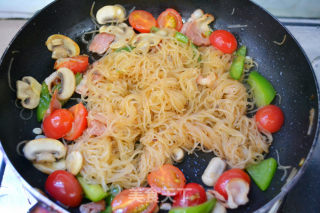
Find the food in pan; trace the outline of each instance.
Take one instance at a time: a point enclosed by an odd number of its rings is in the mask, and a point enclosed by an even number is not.
[[[247,203],[251,177],[262,190],[266,190],[271,181],[276,168],[276,161],[272,158],[263,160],[272,142],[272,133],[280,130],[284,120],[282,110],[278,107],[270,104],[277,93],[269,81],[256,71],[252,71],[254,64],[253,60],[247,56],[247,47],[239,46],[234,34],[222,29],[216,30],[210,28],[215,16],[206,14],[200,9],[195,10],[184,24],[178,11],[169,8],[162,12],[157,19],[149,12],[142,10],[133,10],[128,17],[129,26],[126,20],[126,10],[120,5],[108,5],[98,10],[95,21],[101,26],[88,45],[88,51],[101,57],[90,65],[88,55],[80,55],[79,45],[66,35],[55,34],[49,37],[46,44],[56,62],[54,66],[55,71],[40,83],[28,76],[17,82],[17,96],[23,106],[30,109],[37,108],[37,119],[41,122],[45,138],[37,138],[26,143],[23,149],[25,157],[33,162],[34,166],[42,172],[50,174],[44,186],[48,194],[66,206],[74,207],[80,205],[83,193],[92,203],[82,204],[79,211],[110,212],[155,212],[158,206],[158,194],[173,197],[172,212],[209,212],[214,208],[236,208]],[[202,177],[203,184],[215,187],[207,192],[201,185],[187,182],[182,172],[174,164],[181,162],[186,154],[191,154],[196,150],[211,152],[213,158],[208,165]],[[78,103],[70,107],[64,107],[75,92],[81,95]],[[247,112],[255,110],[255,106],[259,108],[255,116],[249,117]],[[226,165],[231,168],[225,172]]]

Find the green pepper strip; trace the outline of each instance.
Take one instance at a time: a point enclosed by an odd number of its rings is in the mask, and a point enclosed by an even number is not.
[[[246,169],[249,174],[254,181],[261,190],[264,191],[268,188],[272,180],[276,170],[277,166],[277,161],[273,158],[269,158],[262,161],[258,164],[254,165],[252,165],[247,168]]]
[[[242,45],[244,46],[242,46],[236,51],[236,55],[239,56],[244,56],[245,58],[247,50],[246,46]]]
[[[115,52],[125,51],[130,52],[136,47],[128,46],[124,46],[126,47],[122,47],[115,50]]]
[[[214,207],[216,203],[216,199],[212,199],[208,201],[199,205],[189,207],[177,208],[173,208],[168,212],[171,213],[211,213],[211,212]]]
[[[83,77],[82,73],[76,73],[75,77],[76,81],[76,86],[79,85],[79,84],[81,81]]]
[[[232,63],[230,70],[230,75],[233,79],[238,80],[241,78],[243,71],[245,62],[246,50],[246,46],[241,46],[236,52],[235,56]]]
[[[155,33],[159,31],[160,29],[154,26],[152,27],[151,27],[150,31],[151,33]]]
[[[270,104],[274,98],[276,94],[276,92],[271,83],[265,78],[257,72],[255,71],[250,72],[250,73],[247,81],[250,86],[252,89],[255,102],[256,103],[258,107],[261,107]]]
[[[109,193],[105,192],[101,186],[102,185],[96,184],[90,184],[86,183],[84,179],[81,177],[77,177],[78,180],[83,190],[86,197],[90,200],[94,202],[97,202],[105,198],[108,194]]]
[[[49,107],[51,99],[51,96],[49,92],[47,84],[44,82],[43,81],[40,96],[40,101],[38,106],[36,110],[37,114],[37,118],[38,122],[41,122],[43,119],[45,113]]]
[[[187,44],[189,41],[188,37],[183,34],[179,32],[176,32],[175,36],[174,37],[180,42]]]

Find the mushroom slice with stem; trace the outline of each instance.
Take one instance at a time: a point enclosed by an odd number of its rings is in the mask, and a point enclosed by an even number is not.
[[[51,162],[51,163],[56,161],[57,159],[61,159],[65,157],[67,149],[59,140],[48,138],[38,138],[40,139],[35,139],[30,141],[24,146],[23,151],[25,157],[29,160],[34,161],[40,163]]]
[[[21,103],[24,108],[33,109],[37,107],[39,103],[40,99],[41,85],[37,80],[30,76],[26,76],[21,79],[23,80],[19,80],[16,82],[17,88],[17,98],[21,100]]]
[[[75,77],[73,73],[70,69],[66,68],[60,68],[45,79],[45,83],[49,86],[48,87],[50,94],[53,94],[53,87],[58,83],[56,82],[60,82],[60,87],[58,87],[57,99],[61,100],[66,100],[70,98],[73,94],[75,90],[76,86],[76,82]]]
[[[124,7],[120,5],[116,4],[118,5],[108,5],[103,7],[99,9],[96,15],[97,22],[100,24],[104,24],[114,22],[122,22],[125,20],[126,16],[126,11]]]
[[[33,165],[35,168],[42,172],[46,174],[50,174],[55,171],[58,170],[65,170],[66,168],[66,163],[65,159],[62,159],[56,162],[46,163],[40,163],[34,162]]]
[[[180,148],[175,148],[173,151],[173,155],[172,157],[175,162],[179,162],[178,163],[183,161],[184,157],[184,151]]]
[[[83,163],[83,159],[82,154],[78,151],[73,151],[67,155],[66,160],[66,167],[67,171],[73,174],[73,175],[77,175],[80,171],[82,167]]]
[[[142,52],[143,53],[147,53],[150,49],[152,47],[156,46],[160,43],[161,39],[161,36],[156,34],[150,33],[141,33],[136,36],[135,36],[131,42],[132,45],[138,50]]]
[[[80,54],[80,49],[77,43],[75,42],[70,38],[66,36],[59,34],[54,34],[49,37],[46,42],[46,45],[49,50],[52,51],[52,58],[54,59],[70,57],[76,56]]]
[[[107,33],[112,34],[115,36],[115,40],[111,43],[110,48],[113,49],[117,49],[125,46],[129,44],[133,37],[134,37],[135,33],[132,27],[129,27],[126,23],[122,23],[118,25],[115,25],[105,26],[100,27],[99,31],[100,33],[104,32]]]

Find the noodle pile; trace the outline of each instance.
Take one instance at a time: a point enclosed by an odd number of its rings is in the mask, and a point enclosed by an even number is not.
[[[232,55],[223,53],[213,47],[201,47],[197,49],[189,45],[177,41],[172,37],[163,37],[160,44],[151,48],[149,52],[141,53],[137,48],[132,51],[110,52],[97,62],[87,73],[85,77],[87,93],[81,97],[87,105],[89,127],[84,133],[73,145],[69,145],[69,152],[76,150],[82,152],[84,159],[84,164],[80,174],[90,183],[100,183],[106,191],[112,182],[126,188],[139,186],[145,184],[148,173],[166,163],[172,163],[173,150],[179,147],[191,153],[197,148],[207,152],[212,151],[227,162],[232,167],[243,168],[248,164],[262,160],[272,140],[271,134],[262,134],[258,131],[255,120],[246,116],[247,108],[254,105],[248,99],[248,94],[244,86],[241,82],[230,79],[228,71],[232,60]],[[196,83],[199,76],[212,78],[214,83],[210,87]]]

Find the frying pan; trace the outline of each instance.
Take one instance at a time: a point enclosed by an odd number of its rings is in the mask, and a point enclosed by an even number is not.
[[[97,0],[94,12],[106,4],[122,4],[128,11],[134,7],[147,10],[156,17],[165,9],[171,7],[179,11],[185,20],[195,9],[200,8],[215,16],[214,29],[227,29],[235,35],[240,44],[245,44],[248,48],[248,55],[252,56],[258,64],[258,71],[264,76],[271,81],[274,87],[279,94],[273,103],[278,105],[283,109],[285,116],[285,123],[280,132],[274,134],[274,141],[267,156],[275,157],[278,150],[282,165],[291,165],[299,170],[296,176],[286,185],[281,179],[283,172],[278,170],[270,186],[266,192],[261,192],[253,182],[251,186],[248,204],[230,212],[263,212],[270,208],[275,201],[282,197],[293,187],[304,171],[318,136],[318,125],[319,121],[318,106],[319,96],[316,79],[309,62],[297,42],[281,24],[265,11],[249,1],[227,0],[214,0],[210,1],[202,0],[173,0],[169,1],[161,0],[138,0],[134,2],[127,0],[107,1]],[[29,120],[21,120],[20,113],[30,113],[30,111],[22,111],[16,107],[16,94],[9,89],[8,70],[11,63],[10,84],[15,87],[15,82],[24,76],[31,75],[41,82],[52,72],[54,62],[51,58],[51,54],[45,46],[45,41],[50,35],[58,33],[64,34],[74,39],[80,46],[82,53],[87,53],[86,45],[81,42],[81,36],[84,32],[93,30],[95,26],[90,19],[89,12],[93,1],[85,0],[59,0],[48,6],[38,13],[21,29],[3,55],[0,67],[0,98],[1,102],[0,111],[0,139],[7,163],[11,163],[14,167],[18,176],[24,184],[28,191],[40,201],[59,211],[64,211],[62,207],[39,193],[34,188],[44,189],[44,183],[47,176],[34,168],[30,162],[16,153],[16,146],[21,141],[35,138],[32,129],[40,126],[34,114]],[[196,182],[201,184],[201,176],[206,166],[214,154],[197,152],[197,154],[187,156],[183,163],[178,164],[186,176],[188,182]],[[307,134],[309,123],[309,112],[312,107],[315,111],[311,133]],[[281,41],[286,34],[286,39],[283,45],[277,45],[272,41]],[[297,166],[302,158],[306,159],[302,167]],[[244,25],[240,28],[231,28],[236,25]],[[77,209],[67,209],[72,212],[77,212]]]

